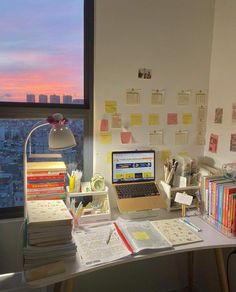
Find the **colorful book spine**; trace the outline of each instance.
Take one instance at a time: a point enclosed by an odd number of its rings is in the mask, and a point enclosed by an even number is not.
[[[63,182],[47,182],[43,183],[36,183],[32,184],[34,183],[30,184],[28,182],[27,187],[28,189],[43,188],[48,188],[61,187],[65,186],[65,183]]]
[[[60,174],[62,175],[52,175],[36,176],[28,176],[27,180],[28,178],[28,181],[32,182],[30,181],[64,181],[65,179],[65,175],[63,174],[64,175]]]

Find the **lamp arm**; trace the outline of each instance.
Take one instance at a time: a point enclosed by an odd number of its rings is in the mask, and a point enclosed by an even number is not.
[[[24,146],[23,161],[23,171],[24,177],[23,175],[24,183],[24,216],[26,219],[26,208],[27,190],[27,147],[29,139],[34,131],[39,128],[50,124],[47,122],[37,125],[35,125],[30,131],[27,136],[25,140]]]

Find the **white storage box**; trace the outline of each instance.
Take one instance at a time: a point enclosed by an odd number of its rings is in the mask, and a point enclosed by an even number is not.
[[[101,221],[106,220],[110,220],[111,218],[110,201],[109,203],[108,187],[105,187],[105,191],[100,191],[78,192],[69,192],[67,188],[67,206],[74,215],[74,223],[80,224]],[[80,203],[83,209],[77,218],[78,211],[77,209]]]

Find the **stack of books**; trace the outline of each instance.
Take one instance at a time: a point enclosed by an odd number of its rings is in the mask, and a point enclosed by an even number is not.
[[[27,200],[52,200],[65,199],[65,183],[66,167],[64,162],[60,161],[54,161],[50,162],[27,162]]]
[[[24,268],[25,270],[46,264],[62,260],[65,258],[75,256],[76,252],[76,246],[72,239],[72,217],[65,204],[62,200],[36,200],[32,201],[27,201],[26,207],[27,211],[26,235],[25,246],[23,251],[24,257]]]

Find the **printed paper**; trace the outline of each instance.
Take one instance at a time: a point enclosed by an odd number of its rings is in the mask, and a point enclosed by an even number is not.
[[[215,111],[215,117],[214,122],[217,123],[221,124],[222,123],[223,113],[223,108],[216,108]]]
[[[129,105],[136,105],[140,103],[140,95],[138,90],[132,89],[131,90],[127,90],[126,93],[126,104]]]
[[[210,136],[209,147],[209,151],[213,153],[216,153],[217,151],[218,139],[218,135],[212,134]]]
[[[121,114],[115,113],[117,114],[112,115],[112,128],[121,128]]]
[[[201,106],[206,106],[207,104],[207,93],[201,90],[199,91],[195,94],[195,97],[196,105]]]
[[[151,100],[151,104],[156,105],[163,105],[165,102],[165,90],[152,90]]]
[[[190,100],[191,91],[189,90],[180,90],[182,91],[178,92],[177,100],[177,104],[180,105],[188,105]]]

